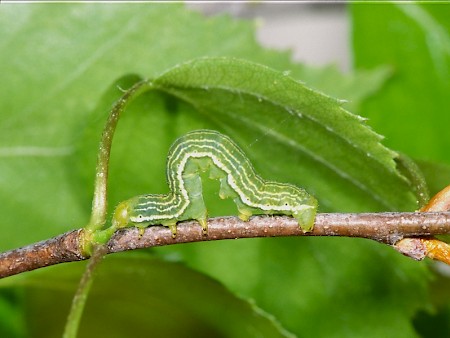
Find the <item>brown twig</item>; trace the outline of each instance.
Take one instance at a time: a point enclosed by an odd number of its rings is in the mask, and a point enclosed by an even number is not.
[[[0,278],[43,267],[65,262],[77,261],[87,259],[81,253],[80,244],[83,234],[82,228],[77,230],[71,231],[50,239],[33,244],[20,248],[8,251],[0,254]]]
[[[394,247],[397,250],[405,255],[418,260],[423,259],[427,257],[450,265],[450,245],[447,243],[433,237],[429,237],[427,238],[405,238],[397,242]],[[420,212],[445,212],[450,210],[450,186],[447,186],[433,197],[428,203],[420,209]]]
[[[147,227],[142,235],[137,228],[126,228],[115,233],[108,244],[108,253],[151,247],[191,242],[259,237],[302,236],[340,236],[365,238],[392,245],[405,238],[423,237],[450,233],[450,212],[426,213],[324,213],[317,215],[313,231],[304,234],[300,229],[295,219],[284,216],[255,216],[245,223],[236,217],[219,217],[209,219],[208,235],[203,235],[201,227],[194,221],[182,222],[177,225],[177,236],[173,239],[169,228],[155,226]],[[4,277],[59,263],[84,260],[90,258],[83,254],[80,245],[83,239],[83,229],[78,229],[48,240],[0,254],[0,277]],[[419,260],[424,257],[411,257]]]

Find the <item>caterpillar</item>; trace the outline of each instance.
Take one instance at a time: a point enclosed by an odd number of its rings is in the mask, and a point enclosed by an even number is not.
[[[237,206],[240,219],[247,221],[252,214],[280,214],[293,216],[298,222],[303,231],[312,231],[317,207],[317,200],[303,189],[290,184],[267,181],[260,177],[255,171],[251,163],[245,154],[229,137],[212,130],[198,130],[187,133],[176,140],[171,147],[167,159],[167,180],[170,190],[169,194],[150,194],[137,196],[120,203],[115,210],[112,222],[112,228],[116,229],[131,226],[135,226],[142,229],[148,226],[160,224],[169,227],[174,237],[176,236],[176,222],[185,220],[193,219],[198,221],[206,234],[207,228],[207,209],[203,200],[200,172],[205,172],[209,170],[209,178],[220,180],[219,198],[232,198]]]

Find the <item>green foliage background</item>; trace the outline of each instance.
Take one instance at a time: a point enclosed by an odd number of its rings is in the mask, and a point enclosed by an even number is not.
[[[346,108],[370,118],[369,125],[387,137],[386,144],[422,161],[430,186],[437,190],[447,171],[449,138],[445,136],[448,103],[449,27],[446,17],[447,6],[351,5],[355,65],[360,71],[344,76],[334,68],[314,69],[291,62],[289,53],[263,49],[255,42],[253,24],[223,16],[205,18],[178,5],[141,5],[43,4],[0,6],[0,92],[0,151],[1,251],[38,241],[84,225],[89,217],[96,148],[105,117],[113,102],[140,77],[159,79],[165,89],[145,94],[130,106],[121,122],[113,148],[111,186],[111,208],[119,201],[138,193],[165,192],[165,157],[172,140],[188,130],[206,127],[228,132],[247,152],[262,176],[305,186],[319,198],[323,211],[413,210],[412,189],[393,171],[393,187],[381,191],[383,206],[373,198],[373,190],[385,183],[385,171],[366,172],[371,189],[364,194],[331,171],[317,170],[322,176],[314,179],[314,166],[304,155],[275,138],[269,131],[285,132],[295,144],[306,144],[330,162],[358,159],[359,152],[347,150],[342,159],[331,160],[334,143],[325,137],[314,139],[314,132],[327,125],[321,119],[315,128],[299,130],[295,119],[273,105],[285,94],[268,93],[262,103],[242,90],[233,92],[252,70],[244,67],[229,89],[204,88],[206,82],[220,81],[228,69],[214,62],[199,70],[209,69],[205,77],[199,72],[189,76],[189,66],[178,78],[160,74],[177,65],[197,57],[237,57],[269,66],[281,72],[243,85],[259,92],[274,85],[268,79],[285,79],[284,73],[330,95],[352,101]],[[135,335],[174,336],[255,336],[374,337],[385,336],[408,337],[445,334],[445,326],[433,319],[447,318],[448,301],[435,302],[448,288],[448,280],[437,274],[432,285],[432,271],[422,262],[413,262],[380,245],[363,240],[324,238],[278,238],[191,244],[110,256],[101,268],[81,325],[81,337],[99,336],[123,337],[123,329],[132,327]],[[2,280],[0,307],[0,337],[58,337],[84,263],[73,263],[49,268]],[[235,214],[233,204],[217,200],[217,185],[207,184],[207,204],[213,214]],[[379,168],[393,167],[392,153],[378,145],[375,158],[384,164]],[[267,150],[280,155],[275,166],[267,161]],[[355,178],[360,167],[349,168],[345,172]],[[338,109],[337,101],[324,108]],[[368,149],[368,144],[360,140],[361,149]],[[310,141],[300,138],[310,132]],[[43,312],[58,315],[40,317]],[[302,113],[311,114],[311,105]],[[362,126],[366,135],[374,135]],[[352,137],[357,131],[345,131]],[[438,166],[428,161],[442,161]]]

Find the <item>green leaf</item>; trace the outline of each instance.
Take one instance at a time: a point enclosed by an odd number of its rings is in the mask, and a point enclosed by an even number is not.
[[[427,204],[430,198],[429,187],[426,179],[422,171],[417,163],[405,155],[400,153],[396,160],[399,171],[407,178],[411,186],[414,190],[417,197],[418,203],[417,209],[421,208]]]
[[[445,164],[426,161],[418,161],[418,164],[425,178],[430,190],[432,196],[436,194],[450,184],[450,165]]]
[[[23,295],[17,290],[11,289],[13,290],[0,290],[0,336],[3,337],[13,338],[26,337],[26,331],[24,314],[22,310],[22,305]]]
[[[429,298],[433,304],[433,308],[419,312],[414,319],[414,324],[421,337],[431,337],[444,338],[450,336],[450,287],[449,289],[450,278],[448,274],[446,265],[436,264],[435,266],[433,279],[430,284]]]
[[[302,67],[300,72],[295,74],[295,78],[300,80],[312,88],[320,91],[334,97],[343,99],[343,107],[354,113],[361,113],[360,105],[362,101],[374,95],[385,85],[387,81],[392,75],[392,69],[387,66],[380,66],[371,70],[361,70],[343,75],[334,64],[322,68]]]
[[[266,67],[240,60],[211,58],[198,60],[176,67],[154,80],[156,86],[185,100],[213,121],[240,143],[261,167],[267,162],[267,155],[276,154],[281,157],[277,161],[276,172],[291,172],[287,180],[305,187],[317,196],[324,210],[402,210],[410,208],[415,202],[406,183],[397,171],[393,158],[396,154],[379,144],[381,137],[364,125],[362,119],[345,111],[338,101],[309,89],[285,74],[274,71]],[[398,191],[393,195],[392,190]]]
[[[338,101],[307,88],[287,75],[247,61],[227,58],[203,58],[177,66],[151,81],[155,88],[169,94],[156,99],[154,94],[133,104],[121,123],[122,131],[118,133],[114,147],[114,155],[111,167],[113,173],[120,170],[123,178],[135,177],[133,185],[140,184],[134,192],[125,181],[112,182],[111,195],[115,196],[116,187],[120,187],[121,195],[116,202],[150,189],[156,192],[167,192],[163,180],[153,179],[164,174],[164,163],[159,161],[158,173],[141,178],[142,167],[155,168],[153,157],[141,158],[139,162],[133,161],[145,149],[152,149],[153,156],[162,158],[170,145],[179,134],[199,126],[221,129],[241,145],[265,178],[292,182],[304,187],[318,197],[322,210],[360,211],[377,210],[410,210],[416,208],[415,199],[406,181],[398,172],[393,158],[396,154],[379,144],[380,137],[363,124],[361,119],[345,111]],[[94,158],[92,150],[97,142],[96,138],[86,138],[79,155]],[[267,166],[267,154],[277,154],[277,166]],[[153,138],[148,137],[148,130],[145,125],[152,126]],[[148,177],[158,184],[148,183]],[[101,105],[106,107],[110,97]],[[101,129],[96,126],[97,135]],[[178,102],[173,98],[178,98],[183,102]],[[168,115],[164,110],[172,112]]]
[[[386,144],[405,153],[412,158],[450,163],[448,129],[450,122],[450,114],[448,114],[450,85],[450,22],[448,18],[450,6],[442,4],[429,5],[425,3],[413,4],[352,5],[353,29],[353,42],[355,53],[355,65],[360,68],[371,68],[386,65],[392,67],[394,73],[390,81],[378,94],[363,104],[361,112],[370,119],[371,125],[387,137]]]
[[[160,260],[145,254],[113,255],[104,260],[98,269],[81,323],[79,337],[136,337],[141,336],[172,337],[293,337],[270,316],[266,314],[255,305],[234,296],[220,283],[179,264]],[[31,337],[61,337],[69,306],[85,264],[67,264],[6,279],[0,282],[0,287],[10,287],[21,288],[27,296],[26,326]]]
[[[430,305],[427,297],[426,284],[428,280],[429,272],[423,263],[416,262],[400,255],[390,248],[367,240],[344,238],[337,240],[333,238],[275,238],[263,239],[199,243],[178,248],[170,247],[159,248],[156,252],[185,261],[191,266],[212,276],[221,281],[236,293],[254,299],[261,308],[277,317],[286,329],[302,337],[378,337],[394,335],[400,337],[416,337],[415,330],[412,324],[412,319],[419,309],[429,309]]]

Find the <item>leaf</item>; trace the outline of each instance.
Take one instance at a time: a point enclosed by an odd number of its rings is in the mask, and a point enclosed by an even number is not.
[[[422,171],[417,163],[405,155],[400,153],[396,160],[399,171],[407,178],[410,183],[411,187],[415,190],[415,195],[417,196],[418,204],[418,210],[427,204],[430,198],[429,187],[426,179]]]
[[[156,86],[185,100],[219,125],[237,140],[246,139],[239,144],[251,144],[252,148],[243,146],[255,159],[255,163],[263,163],[267,161],[267,154],[282,154],[277,162],[277,171],[295,172],[293,176],[288,176],[288,180],[304,186],[318,197],[324,210],[381,210],[386,209],[399,210],[411,208],[414,202],[407,184],[397,171],[393,159],[396,154],[380,145],[380,137],[364,125],[360,118],[345,111],[338,101],[309,89],[288,76],[259,65],[240,60],[211,58],[198,60],[176,67],[154,80]],[[339,187],[346,186],[348,190],[340,191]],[[349,190],[353,193],[352,198],[348,198]],[[245,126],[245,130],[239,129],[239,125]],[[392,190],[396,190],[398,194],[392,195]],[[327,187],[323,187],[323,182],[327,182]]]
[[[447,266],[438,264],[435,265],[435,266],[433,279],[430,284],[429,298],[433,304],[433,308],[419,312],[414,319],[414,324],[421,337],[436,337],[441,338],[448,337],[450,333],[450,327],[449,323],[450,313],[450,290],[449,286],[450,280],[449,276],[446,270]]]
[[[358,211],[381,210],[413,210],[417,207],[415,198],[405,178],[400,175],[393,160],[396,154],[380,145],[380,137],[364,125],[360,118],[345,111],[338,101],[310,89],[286,75],[263,66],[238,59],[224,58],[203,58],[179,65],[151,81],[155,89],[168,94],[158,98],[152,93],[132,105],[121,123],[121,130],[115,139],[113,159],[111,164],[112,178],[110,191],[114,205],[126,198],[151,191],[158,193],[168,192],[163,177],[165,170],[163,161],[158,161],[157,172],[154,157],[141,157],[142,149],[152,149],[152,155],[157,158],[164,158],[168,148],[175,138],[197,126],[223,130],[241,145],[265,178],[295,183],[304,187],[318,197],[321,210]],[[85,170],[88,157],[93,159],[98,137],[90,138],[85,136],[83,144],[77,154],[85,180],[92,183],[94,163],[90,172]],[[277,154],[275,166],[267,166],[267,155]],[[142,175],[142,167],[152,170],[154,174]],[[99,107],[107,107],[113,99],[105,99]],[[100,136],[101,127],[92,127],[88,130],[96,130],[96,134]],[[116,182],[114,174],[120,171],[122,179]],[[152,138],[148,137],[149,129],[144,126],[152,126]],[[105,109],[96,109],[96,114],[102,115]],[[128,177],[135,177],[130,185]]]
[[[3,337],[17,338],[26,336],[25,324],[24,315],[22,309],[22,298],[17,290],[0,290],[0,336]]]
[[[418,263],[400,255],[389,248],[367,240],[344,238],[337,240],[333,238],[274,238],[264,239],[198,243],[178,248],[170,247],[160,247],[156,253],[178,258],[189,265],[221,281],[236,293],[254,299],[263,310],[275,315],[285,328],[301,337],[375,337],[395,335],[401,337],[417,337],[412,321],[418,310],[430,308],[426,286],[429,276],[429,272],[424,264]]]
[[[371,125],[387,137],[386,144],[403,152],[413,158],[450,164],[448,129],[450,122],[450,115],[448,114],[450,85],[450,23],[448,19],[449,7],[443,4],[429,5],[425,3],[417,4],[399,4],[365,5],[352,5],[353,21],[353,39],[356,66],[360,68],[370,68],[388,64],[394,71],[392,78],[378,94],[363,104],[361,112],[370,119]]]
[[[343,107],[354,113],[361,113],[360,103],[378,92],[385,85],[387,81],[392,75],[392,69],[387,66],[380,66],[371,70],[358,70],[355,72],[343,75],[334,64],[322,68],[302,67],[300,72],[295,74],[295,78],[299,79],[313,89],[315,89],[334,97],[343,99]]]
[[[438,163],[426,161],[418,161],[418,164],[425,177],[427,183],[430,189],[431,195],[432,196],[436,194],[450,184],[450,165],[442,163]]]
[[[221,284],[180,264],[167,262],[145,254],[113,255],[104,260],[97,272],[81,323],[79,337],[135,337],[140,336],[175,337],[293,337],[270,316],[266,314],[253,304],[238,298],[232,294]],[[6,279],[1,281],[0,287],[20,287],[27,296],[28,309],[26,315],[27,328],[31,337],[61,337],[70,302],[85,264],[67,264]]]

